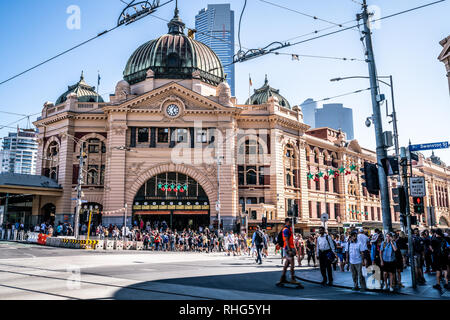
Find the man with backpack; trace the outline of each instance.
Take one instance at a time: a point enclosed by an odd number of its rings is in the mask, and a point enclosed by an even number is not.
[[[257,230],[256,231],[253,235],[252,240],[252,245],[255,246],[257,254],[256,263],[261,264],[262,264],[262,262],[261,251],[264,245],[265,240],[264,235],[261,230],[260,226],[257,226]]]
[[[277,243],[282,249],[282,255],[286,260],[283,268],[282,275],[280,281],[276,284],[280,284],[287,283],[294,284],[298,286],[299,289],[304,287],[296,280],[295,273],[295,265],[294,258],[296,254],[294,243],[293,232],[291,225],[291,219],[286,217],[285,221],[285,225],[279,234],[277,238]],[[290,265],[291,279],[288,283],[286,277],[286,271]]]

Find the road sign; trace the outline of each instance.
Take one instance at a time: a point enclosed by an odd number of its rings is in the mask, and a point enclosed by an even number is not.
[[[426,195],[425,182],[425,178],[423,177],[411,177],[409,181],[410,185],[410,195],[413,197],[425,197]]]
[[[330,216],[326,213],[323,213],[321,216],[321,221],[325,223],[326,222],[328,221],[329,217]]]
[[[410,145],[409,148],[410,151],[433,150],[431,149],[444,149],[449,148],[449,142],[438,142],[436,143],[420,144],[414,145]]]

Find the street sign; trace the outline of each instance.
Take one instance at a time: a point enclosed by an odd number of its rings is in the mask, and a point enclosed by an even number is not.
[[[425,197],[426,195],[425,182],[425,178],[423,177],[410,177],[409,184],[410,182],[410,196],[415,197]]]
[[[328,221],[329,217],[330,216],[326,213],[323,213],[321,216],[321,221],[325,223],[326,222]]]
[[[449,148],[449,142],[438,142],[436,143],[420,144],[414,145],[410,145],[409,148],[410,151],[432,150],[435,149],[444,149]]]
[[[88,200],[81,200],[81,203],[88,203]]]

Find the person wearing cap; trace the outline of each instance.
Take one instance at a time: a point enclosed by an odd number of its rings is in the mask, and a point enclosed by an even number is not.
[[[381,244],[380,249],[380,253],[381,265],[383,269],[384,273],[384,280],[385,290],[388,290],[390,286],[390,291],[393,292],[394,290],[394,278],[396,270],[396,258],[395,251],[397,251],[397,247],[394,241],[392,233],[387,233],[385,240]],[[389,277],[389,286],[388,283],[388,275]]]
[[[294,234],[290,218],[285,218],[285,225],[282,230],[283,244],[282,255],[286,259],[280,280],[277,284],[278,285],[285,283],[296,284],[300,289],[304,287],[296,280],[295,273],[295,264],[294,259],[297,253],[295,247],[293,234]],[[290,268],[291,275],[291,279],[288,283],[286,276],[286,273],[289,266]]]
[[[359,290],[359,286],[360,285],[362,291],[366,291],[366,284],[364,276],[362,272],[362,267],[364,260],[364,255],[365,247],[367,250],[367,244],[364,248],[363,242],[358,241],[358,232],[353,231],[347,244],[347,261],[349,261],[351,271],[353,280],[354,286],[352,290],[356,291]],[[360,281],[358,286],[358,279]]]

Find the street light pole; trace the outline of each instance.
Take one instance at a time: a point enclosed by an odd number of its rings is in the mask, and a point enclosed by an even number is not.
[[[377,80],[375,60],[372,43],[371,32],[368,25],[369,16],[367,4],[367,0],[363,0],[363,13],[358,16],[358,20],[362,16],[363,21],[365,38],[367,53],[371,89],[373,116],[372,116],[374,124],[376,139],[376,147],[380,192],[383,217],[383,228],[386,233],[392,231],[392,225],[387,178],[382,165],[382,159],[387,158],[387,155],[383,140],[383,135],[382,122],[380,108],[380,100]]]
[[[82,142],[81,145],[80,149],[79,162],[79,171],[77,187],[77,201],[74,220],[74,235],[75,239],[78,239],[79,235],[79,216],[81,208],[82,202],[82,190],[83,178],[84,156],[84,142]]]

